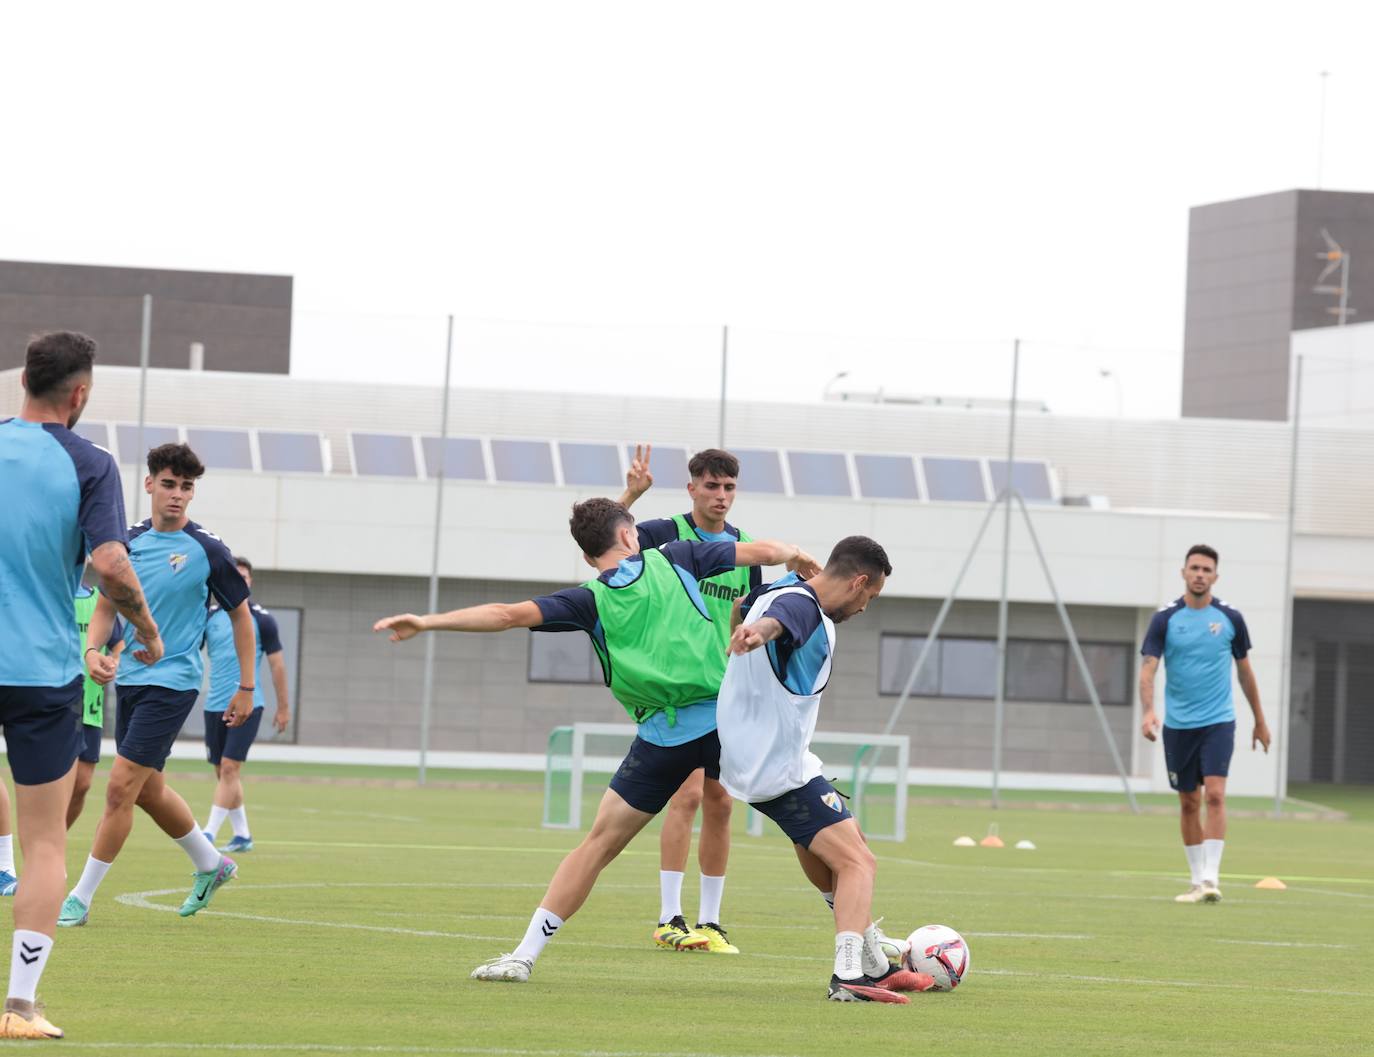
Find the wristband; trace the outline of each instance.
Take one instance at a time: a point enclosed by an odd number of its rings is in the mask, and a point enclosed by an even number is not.
[[[88,653],[94,651],[99,653],[101,648],[93,647],[88,647],[84,653]],[[85,655],[83,653],[83,658]]]
[[[255,686],[247,686],[239,685],[238,690],[241,692],[255,692]]]

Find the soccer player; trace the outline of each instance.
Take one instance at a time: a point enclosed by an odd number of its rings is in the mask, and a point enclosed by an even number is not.
[[[1257,682],[1248,656],[1251,646],[1247,627],[1241,613],[1213,596],[1212,588],[1218,577],[1218,554],[1212,547],[1201,544],[1189,548],[1181,574],[1186,586],[1185,594],[1153,615],[1143,643],[1139,687],[1143,737],[1155,742],[1161,726],[1154,708],[1154,681],[1161,657],[1167,669],[1163,742],[1170,786],[1179,793],[1183,844],[1191,875],[1190,889],[1175,898],[1178,903],[1220,902],[1219,875],[1226,831],[1225,787],[1234,745],[1236,723],[1232,691],[1231,666],[1234,659],[1238,680],[1253,714],[1252,749],[1260,744],[1267,753],[1272,739],[1263,714]],[[1204,798],[1207,806],[1205,823],[1200,809]]]
[[[859,614],[882,590],[892,570],[884,548],[865,536],[849,536],[836,544],[823,571],[804,582],[781,582],[752,593],[741,607],[743,621],[731,633],[729,661],[718,696],[721,782],[730,793],[774,820],[793,843],[804,873],[833,905],[836,932],[834,969],[827,994],[831,1000],[905,1003],[910,1000],[900,991],[927,990],[935,984],[931,977],[890,966],[871,912],[876,862],[841,795],[823,778],[823,764],[810,750],[822,693],[830,677],[835,645],[835,625]]]
[[[67,814],[67,828],[70,829],[83,810],[86,796],[93,782],[94,769],[100,758],[104,707],[106,688],[86,673],[84,680],[81,718],[82,745],[78,755],[72,795]],[[91,620],[100,594],[98,588],[86,588],[78,587],[74,600],[75,620],[81,640],[85,642]],[[93,653],[110,656],[117,662],[124,648],[124,629],[117,617],[113,622],[110,636],[105,645]]]
[[[205,467],[186,444],[164,444],[148,452],[145,488],[151,497],[152,516],[129,530],[131,556],[142,572],[150,606],[163,631],[167,654],[153,667],[126,653],[117,663],[92,651],[108,639],[115,609],[104,596],[97,602],[88,633],[88,662],[96,682],[115,680],[117,693],[116,754],[108,782],[104,812],[97,828],[92,849],[77,885],[64,901],[58,923],[62,928],[86,925],[95,893],[132,829],[134,805],[143,809],[189,856],[196,871],[192,888],[178,913],[187,918],[207,905],[216,890],[236,875],[236,862],[219,853],[197,825],[184,799],[167,785],[161,769],[198,695],[203,673],[201,647],[207,620],[207,599],[211,594],[230,612],[239,662],[239,684],[223,720],[228,726],[241,726],[253,708],[254,625],[247,604],[248,588],[234,566],[230,552],[220,539],[189,519],[187,511]]]
[[[0,421],[0,496],[5,497],[0,529],[0,715],[15,785],[16,816],[26,859],[26,876],[14,899],[14,932],[9,987],[0,1025],[0,1038],[57,1038],[64,1034],[35,1009],[35,991],[50,955],[65,878],[66,819],[79,743],[78,716],[82,691],[82,646],[73,617],[72,599],[88,554],[107,598],[130,622],[136,655],[148,665],[162,657],[162,641],[127,553],[122,488],[112,455],[71,432],[86,405],[91,390],[95,342],[81,333],[57,332],[36,337],[28,346],[21,382],[26,392],[19,417]]]
[[[472,979],[525,982],[549,938],[584,904],[599,874],[664,806],[692,772],[704,767],[707,787],[718,780],[719,743],[715,728],[715,701],[725,663],[719,637],[696,583],[741,565],[788,564],[808,573],[816,565],[795,545],[770,541],[744,543],[673,541],[655,550],[641,551],[632,515],[619,502],[597,497],[575,505],[570,525],[574,539],[598,576],[582,585],[516,604],[490,604],[421,617],[406,614],[378,620],[374,630],[390,630],[392,642],[433,630],[485,632],[522,628],[551,632],[587,631],[602,664],[607,686],[639,725],[639,732],[604,795],[591,830],[559,866],[517,949],[473,970]]]
[[[223,716],[238,683],[239,673],[232,624],[224,609],[212,603],[206,630],[206,643],[210,669],[210,682],[204,716],[207,759],[214,766],[218,781],[204,834],[213,842],[226,817],[230,821],[233,835],[225,850],[232,853],[252,851],[254,844],[246,819],[241,771],[258,731],[266,702],[261,687],[261,660],[266,655],[278,703],[272,724],[278,733],[286,730],[290,717],[285,663],[277,622],[270,612],[249,598],[256,643],[253,686],[253,710],[242,726],[228,727]],[[235,556],[234,563],[250,592],[252,587],[252,564],[247,558]]]
[[[661,909],[653,940],[660,947],[738,954],[721,925],[721,907],[730,842],[731,798],[718,783],[706,784],[703,768],[694,771],[670,800],[660,833],[660,877]],[[693,505],[690,512],[669,517],[636,523],[641,552],[675,540],[714,542],[751,542],[751,537],[726,521],[737,494],[739,460],[726,450],[709,449],[697,453],[689,460],[687,491]],[[762,582],[759,566],[735,568],[697,583],[719,635],[722,653],[730,638],[732,606]],[[699,807],[703,814],[697,855],[700,871],[700,903],[695,928],[688,928],[683,915],[681,896],[695,818]],[[651,445],[637,445],[621,503],[628,508],[652,487]]]

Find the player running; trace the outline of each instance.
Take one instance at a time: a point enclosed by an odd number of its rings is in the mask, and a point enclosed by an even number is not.
[[[431,630],[480,632],[524,628],[551,632],[584,631],[590,635],[610,690],[639,725],[639,732],[601,801],[594,824],[579,846],[563,859],[518,948],[474,969],[472,979],[525,982],[547,941],[584,903],[601,872],[663,807],[692,772],[703,767],[707,788],[718,781],[719,742],[715,728],[715,701],[726,659],[697,582],[743,565],[786,564],[810,573],[816,564],[795,545],[770,541],[744,543],[673,541],[655,550],[641,551],[632,515],[620,503],[597,497],[575,505],[570,523],[573,537],[598,576],[582,585],[513,605],[491,604],[422,617],[406,614],[379,620],[374,630],[390,630],[394,642]]]
[[[161,657],[164,646],[127,553],[122,488],[113,456],[71,432],[88,402],[96,345],[88,336],[58,331],[35,338],[28,346],[21,382],[26,392],[19,417],[0,421],[0,496],[4,496],[4,515],[0,520],[0,719],[15,784],[16,813],[27,870],[13,903],[14,931],[9,987],[0,1025],[0,1038],[59,1039],[64,1033],[35,1008],[36,988],[49,958],[65,879],[66,821],[79,742],[76,718],[82,695],[82,646],[73,617],[73,597],[88,554],[110,604],[128,618],[141,662],[152,665]]]
[[[249,608],[253,621],[256,646],[254,674],[253,710],[242,726],[228,727],[223,717],[240,679],[232,623],[224,609],[212,603],[206,629],[206,645],[210,668],[210,682],[204,714],[207,760],[214,766],[218,781],[204,832],[213,843],[224,819],[230,820],[233,836],[224,850],[232,853],[252,851],[254,844],[246,819],[241,771],[258,732],[266,701],[260,683],[262,657],[268,658],[277,702],[273,725],[277,732],[285,731],[290,719],[286,672],[277,622],[270,612],[249,598]],[[234,557],[235,566],[251,592],[252,584],[252,564],[247,558]]]
[[[187,511],[205,467],[187,444],[165,444],[148,452],[145,489],[151,496],[152,516],[129,531],[131,557],[143,574],[152,613],[159,619],[167,645],[163,661],[152,667],[126,652],[118,663],[87,651],[92,675],[100,684],[115,679],[117,692],[116,755],[108,781],[105,806],[83,874],[63,904],[58,924],[63,927],[86,925],[95,893],[131,831],[135,804],[144,810],[190,857],[195,871],[193,887],[178,912],[185,918],[205,907],[217,889],[236,875],[236,863],[218,852],[197,825],[184,799],[167,785],[161,769],[198,695],[204,669],[200,649],[205,633],[208,597],[213,594],[233,620],[240,679],[224,719],[230,727],[244,723],[252,709],[254,648],[253,623],[247,604],[248,588],[234,566],[229,550],[218,538],[188,518]],[[98,601],[88,633],[88,647],[97,647],[108,639],[115,609],[104,596]]]
[[[729,851],[732,799],[718,783],[705,784],[703,768],[693,772],[669,801],[660,832],[660,874],[661,910],[653,939],[659,947],[738,954],[721,925],[721,906]],[[716,448],[697,452],[689,461],[687,491],[693,503],[690,513],[636,523],[641,552],[675,540],[710,542],[751,542],[751,537],[726,521],[738,491],[739,461],[733,454]],[[736,568],[698,582],[698,587],[717,630],[722,654],[729,643],[733,604],[762,582],[759,566]],[[688,928],[683,915],[681,894],[697,809],[703,813],[697,853],[700,871],[700,903],[695,928]],[[651,445],[637,445],[621,502],[627,509],[652,487]]]
[[[1211,589],[1218,577],[1218,554],[1212,547],[1200,544],[1189,549],[1182,572],[1186,593],[1154,614],[1143,642],[1139,689],[1142,711],[1141,734],[1154,742],[1161,726],[1154,708],[1154,679],[1162,656],[1167,670],[1163,740],[1169,783],[1179,793],[1182,837],[1191,877],[1190,889],[1174,898],[1181,903],[1220,902],[1219,875],[1226,831],[1225,788],[1234,746],[1236,722],[1232,691],[1231,666],[1234,658],[1237,677],[1253,714],[1252,750],[1260,744],[1267,755],[1271,738],[1262,710],[1257,682],[1248,655],[1251,645],[1245,621],[1239,611],[1214,598]],[[1205,824],[1200,813],[1204,798],[1207,807]]]
[[[841,795],[823,778],[823,764],[810,750],[822,693],[830,677],[835,644],[835,625],[859,614],[878,596],[892,570],[884,548],[865,536],[849,536],[836,544],[823,571],[805,582],[780,582],[752,593],[741,607],[743,621],[731,634],[729,659],[718,699],[721,782],[729,793],[774,820],[793,843],[804,873],[832,904],[836,928],[834,969],[827,994],[831,1000],[906,1003],[910,1000],[898,992],[927,990],[935,984],[930,976],[890,966],[871,912],[876,862]]]
[[[100,760],[106,687],[95,680],[88,671],[84,677],[81,717],[82,744],[78,754],[73,789],[67,813],[67,827],[69,830],[82,812],[87,794],[93,782],[94,768]],[[81,641],[86,642],[90,623],[100,596],[99,589],[80,586],[74,596],[74,615]],[[100,649],[86,652],[112,657],[116,663],[125,646],[123,624],[116,618],[113,622],[109,638]]]

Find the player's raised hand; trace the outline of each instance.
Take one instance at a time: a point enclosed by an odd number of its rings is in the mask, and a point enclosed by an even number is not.
[[[1262,746],[1266,755],[1269,750],[1271,742],[1271,735],[1266,723],[1262,719],[1255,724],[1252,736],[1252,752],[1257,745]]]
[[[423,618],[414,614],[407,613],[393,616],[379,620],[374,625],[374,632],[390,631],[390,641],[397,642],[404,641],[413,637],[424,630]]]
[[[1141,732],[1146,739],[1150,741],[1156,741],[1160,726],[1157,716],[1153,709],[1147,709],[1142,716]]]
[[[637,499],[653,486],[653,478],[650,466],[652,444],[636,444],[635,453],[626,476],[626,491]]]
[[[743,655],[760,647],[767,641],[759,632],[755,624],[737,626],[731,636],[727,649],[727,655]]]
[[[798,548],[796,557],[786,563],[787,570],[796,573],[805,579],[810,579],[821,572],[822,566],[813,556]]]

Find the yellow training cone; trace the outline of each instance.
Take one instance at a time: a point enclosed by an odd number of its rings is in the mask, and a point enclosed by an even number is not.
[[[1275,877],[1266,877],[1257,882],[1254,887],[1258,889],[1279,890],[1286,890],[1287,886],[1284,882]]]

